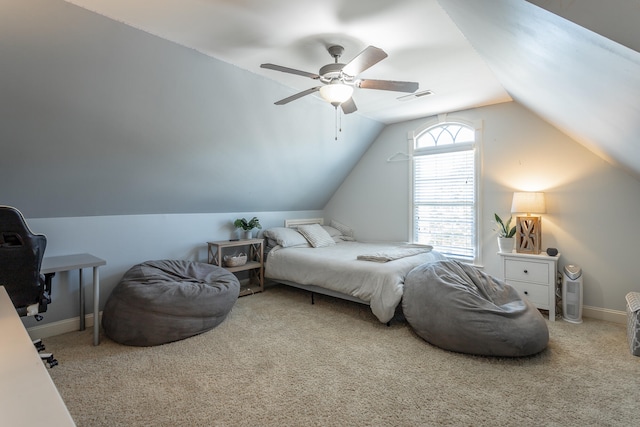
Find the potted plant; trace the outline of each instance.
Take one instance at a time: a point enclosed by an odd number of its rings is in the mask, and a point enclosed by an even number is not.
[[[261,229],[262,227],[260,223],[258,218],[254,216],[254,217],[249,220],[242,218],[236,219],[233,224],[239,230],[243,230],[245,239],[251,239],[253,234],[253,229],[256,228]]]
[[[499,215],[494,213],[496,223],[498,227],[497,231],[498,233],[498,244],[500,252],[512,252],[514,245],[514,237],[516,230],[516,226],[511,227],[512,216],[505,222],[501,219]]]

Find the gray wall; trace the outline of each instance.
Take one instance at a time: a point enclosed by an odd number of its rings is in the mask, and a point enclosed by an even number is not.
[[[292,93],[288,88],[233,66],[59,0],[8,0],[0,3],[0,203],[16,206],[31,218],[168,213],[199,213],[249,211],[281,211],[321,209],[384,125],[354,113],[342,118],[343,131],[335,142],[335,116],[333,107],[312,96],[281,107],[272,103]]]
[[[499,275],[496,235],[492,221],[494,212],[509,216],[513,191],[542,191],[546,192],[547,212],[542,219],[543,247],[557,247],[562,254],[559,265],[578,264],[584,271],[584,306],[624,311],[626,293],[640,290],[640,283],[637,279],[637,243],[640,239],[640,230],[637,226],[637,214],[640,210],[640,182],[595,155],[515,102],[492,106],[454,113],[448,116],[469,121],[483,120],[483,163],[481,207],[481,239],[482,263],[490,274]],[[429,121],[436,123],[435,117],[388,126],[367,152],[326,206],[324,212],[325,217],[338,219],[354,228],[358,238],[368,240],[409,240],[409,162],[386,162],[387,158],[397,152],[408,152],[407,133],[416,130]]]

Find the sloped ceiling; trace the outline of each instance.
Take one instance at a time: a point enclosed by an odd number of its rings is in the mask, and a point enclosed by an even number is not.
[[[604,158],[640,177],[639,128],[640,63],[637,45],[637,6],[634,0],[543,1],[497,0],[486,2],[455,0],[298,0],[155,0],[6,0],[0,3],[0,139],[1,203],[18,205],[28,217],[163,213],[274,211],[321,209],[386,124],[515,99]],[[272,103],[312,85],[313,80],[259,68],[266,61],[312,72],[331,61],[325,47],[335,43],[345,46],[345,62],[370,44],[384,49],[390,56],[365,72],[361,77],[420,82],[420,90],[432,90],[435,94],[402,102],[394,92],[359,90],[354,96],[360,111],[337,119],[334,108],[312,95],[281,107]],[[336,126],[341,120],[342,131],[335,140]]]
[[[354,113],[337,122],[334,108],[314,97],[298,101],[296,107],[283,111],[269,101],[285,94],[289,89],[277,82],[59,0],[12,0],[0,2],[0,204],[16,205],[28,218],[110,215],[321,210],[382,129],[384,124]]]
[[[367,91],[356,94],[355,98],[362,113],[384,123],[388,123],[506,101],[512,97],[597,154],[640,178],[640,144],[636,144],[640,120],[639,26],[640,8],[636,0],[531,0],[494,0],[487,2],[460,0],[400,0],[392,2],[382,0],[278,1],[163,0],[152,5],[142,0],[67,0],[154,34],[164,37],[283,83],[292,89],[291,93],[311,87],[302,77],[258,69],[258,63],[270,62],[314,72],[330,59],[325,51],[326,44],[341,43],[347,48],[345,56],[350,57],[370,43],[385,48],[390,57],[367,72],[366,77],[420,81],[420,90],[433,89],[434,95],[400,104],[395,94]]]
[[[547,121],[613,164],[619,165],[640,180],[640,101],[640,54],[637,50],[637,38],[625,36],[623,40],[630,48],[525,1],[497,0],[488,3],[459,0],[438,0],[469,41],[488,64],[511,96]],[[640,33],[637,26],[640,9],[636,2],[621,0],[602,2],[586,1],[587,9],[574,5],[582,2],[540,0],[541,4],[579,22],[585,22],[585,14],[591,16],[588,25],[612,37]],[[611,20],[614,15],[632,16],[636,19]],[[607,10],[621,8],[613,14]],[[598,20],[599,15],[605,17],[602,21]]]
[[[326,49],[335,43],[346,48],[339,62],[346,63],[370,44],[383,49],[390,56],[359,75],[363,78],[417,81],[420,87],[418,91],[430,90],[434,95],[403,101],[397,100],[406,93],[360,89],[354,95],[359,113],[380,122],[389,123],[433,115],[445,111],[454,111],[512,100],[495,76],[435,0],[269,0],[155,0],[66,0],[72,3],[206,54],[281,83],[291,88],[285,96],[317,86],[317,82],[309,78],[259,68],[261,63],[272,63],[317,74],[320,67],[334,61]],[[279,108],[285,110],[296,107],[294,103]]]
[[[605,1],[599,0],[527,0],[531,3],[620,44],[636,51],[640,52],[640,27],[638,23],[640,16],[640,3],[636,0],[609,0]]]

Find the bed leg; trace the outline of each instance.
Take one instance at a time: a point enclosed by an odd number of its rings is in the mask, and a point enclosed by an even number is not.
[[[386,322],[386,326],[389,327],[391,326],[391,321],[387,321],[389,322]]]
[[[314,295],[315,297],[315,295],[312,291],[311,293],[311,304],[314,305],[315,303]]]

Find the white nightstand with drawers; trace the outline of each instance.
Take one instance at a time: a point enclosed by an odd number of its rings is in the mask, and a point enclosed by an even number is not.
[[[501,274],[503,279],[509,284],[515,288],[527,298],[539,309],[548,310],[550,321],[555,321],[556,307],[556,284],[558,260],[561,255],[549,256],[544,253],[539,254],[505,253],[501,253]]]

